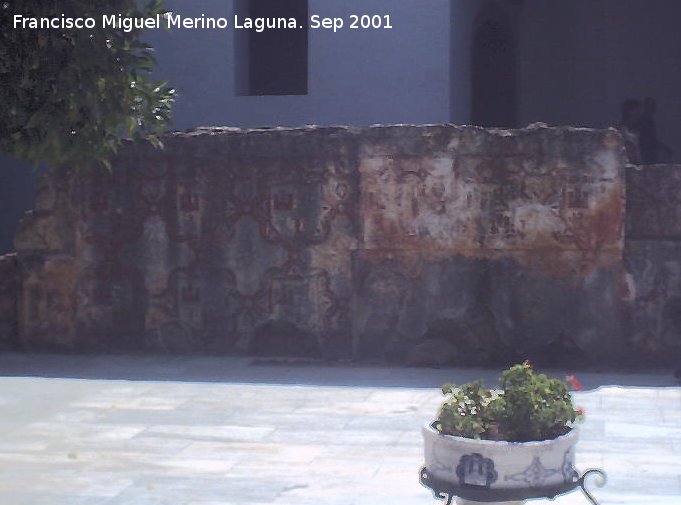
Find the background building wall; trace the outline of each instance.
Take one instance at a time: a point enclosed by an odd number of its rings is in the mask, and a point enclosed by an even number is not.
[[[425,6],[423,0],[345,0],[341,2],[309,0],[309,13],[332,17],[341,16],[347,20],[350,14],[389,14],[394,28],[390,30],[343,30],[336,33],[322,29],[310,30],[309,47],[309,94],[305,96],[239,96],[237,68],[240,33],[233,30],[178,30],[171,32],[157,31],[149,34],[149,40],[157,49],[158,75],[171,81],[181,95],[175,109],[174,129],[184,129],[201,125],[256,126],[296,126],[308,124],[361,126],[376,123],[435,123],[449,121],[449,96],[450,1],[446,0],[429,0]],[[233,18],[236,3],[232,0],[201,0],[197,1],[169,0],[168,5],[172,11],[188,16],[204,14],[208,16]]]
[[[681,160],[681,31],[678,26],[681,19],[681,3],[676,0],[574,0],[566,1],[524,0],[520,22],[517,27],[520,47],[519,84],[520,125],[540,121],[552,124],[597,127],[617,125],[620,121],[620,106],[625,99],[655,97],[658,105],[657,123],[660,140],[675,150],[673,160]]]
[[[452,0],[451,4],[450,35],[450,121],[455,124],[470,124],[471,110],[471,74],[470,70],[472,50],[473,30],[473,22],[480,8],[480,0]]]

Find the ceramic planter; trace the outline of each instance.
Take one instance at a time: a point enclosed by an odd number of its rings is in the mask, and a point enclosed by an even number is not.
[[[487,498],[497,496],[507,498],[497,500],[504,503],[523,503],[523,499],[544,496],[551,497],[574,485],[578,477],[574,466],[575,448],[579,435],[574,428],[567,434],[552,440],[532,442],[515,442],[480,440],[441,434],[430,425],[423,427],[425,443],[425,468],[430,476],[457,489],[458,503],[463,504],[491,501]]]

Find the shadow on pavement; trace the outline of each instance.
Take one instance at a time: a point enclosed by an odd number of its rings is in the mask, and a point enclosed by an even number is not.
[[[475,368],[417,368],[359,363],[326,363],[318,361],[287,359],[260,359],[236,357],[120,355],[85,355],[0,353],[0,377],[32,377],[104,380],[202,382],[355,387],[438,388],[444,383],[461,383],[482,379],[492,386],[500,374],[500,370]],[[678,383],[668,370],[645,373],[607,372],[581,372],[576,374],[587,390],[609,385],[629,387],[679,387]],[[540,370],[552,376],[561,377],[573,372],[569,370]]]

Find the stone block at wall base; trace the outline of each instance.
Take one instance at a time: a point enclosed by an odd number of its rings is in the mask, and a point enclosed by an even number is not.
[[[632,365],[654,364],[672,366],[678,366],[681,361],[681,242],[670,240],[632,240],[627,242],[625,250],[625,263],[629,279],[629,292],[626,317],[627,321],[626,344],[630,355],[635,357],[636,361]]]

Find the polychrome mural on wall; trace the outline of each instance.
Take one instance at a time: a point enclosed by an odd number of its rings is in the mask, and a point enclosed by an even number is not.
[[[16,241],[22,282],[19,309],[20,340],[25,346],[112,350],[147,349],[175,352],[249,352],[254,354],[389,358],[413,363],[433,360],[483,362],[518,353],[555,354],[556,349],[574,357],[606,357],[621,335],[624,231],[624,152],[616,131],[537,127],[510,131],[441,125],[358,128],[321,128],[249,130],[208,128],[169,135],[161,152],[146,146],[126,146],[112,171],[74,177],[56,171],[41,182],[36,209],[25,218]]]

